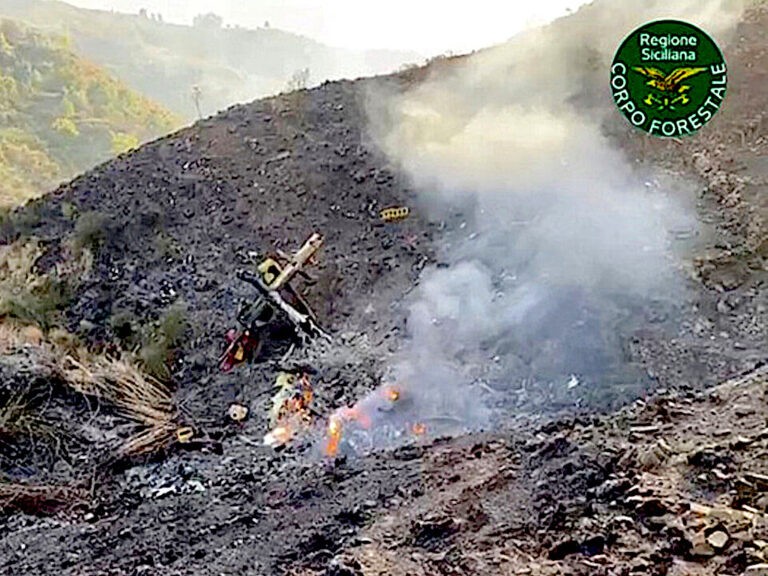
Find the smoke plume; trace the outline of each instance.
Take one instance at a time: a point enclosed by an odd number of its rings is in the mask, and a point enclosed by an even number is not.
[[[408,338],[394,362],[389,382],[397,382],[411,399],[403,419],[445,422],[456,421],[465,426],[487,425],[491,404],[504,405],[538,395],[572,402],[587,389],[610,401],[610,387],[639,381],[640,375],[628,362],[623,339],[642,322],[649,310],[685,297],[670,231],[695,226],[693,212],[686,208],[685,196],[665,185],[660,174],[640,174],[604,132],[603,126],[619,116],[610,99],[608,82],[610,62],[623,37],[640,24],[656,18],[682,18],[699,25],[719,39],[738,19],[741,7],[717,1],[686,1],[634,3],[601,1],[545,28],[527,32],[506,44],[438,67],[434,77],[404,92],[378,84],[370,93],[368,108],[371,136],[392,162],[409,175],[420,196],[417,209],[446,226],[442,265],[425,271],[407,311]],[[546,407],[546,401],[538,401],[532,407]]]

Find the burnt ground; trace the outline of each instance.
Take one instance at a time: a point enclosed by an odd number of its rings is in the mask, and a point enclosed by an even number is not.
[[[320,359],[314,379],[320,412],[351,402],[376,386],[405,333],[403,301],[425,267],[437,264],[439,240],[461,221],[461,213],[443,223],[424,220],[417,209],[401,224],[381,223],[377,212],[385,206],[419,206],[407,180],[367,141],[363,100],[367,87],[383,79],[328,83],[316,89],[238,106],[100,167],[29,206],[3,232],[6,242],[25,235],[43,239],[49,266],[77,226],[71,212],[103,214],[104,235],[93,267],[66,310],[66,327],[94,347],[117,340],[111,318],[128,315],[137,323],[153,322],[175,303],[183,301],[191,324],[174,366],[173,381],[187,420],[219,443],[221,449],[177,450],[107,475],[79,504],[45,517],[13,512],[0,517],[2,573],[119,574],[737,574],[766,560],[766,491],[765,376],[758,371],[765,360],[766,292],[766,129],[765,37],[766,7],[751,11],[727,50],[731,72],[728,104],[705,134],[682,142],[661,143],[632,134],[615,136],[633,158],[702,182],[698,206],[702,220],[711,224],[711,234],[692,258],[691,297],[675,327],[648,325],[626,337],[629,361],[642,367],[648,376],[617,395],[587,394],[579,408],[552,402],[550,390],[534,391],[529,405],[507,402],[508,416],[499,431],[434,440],[333,463],[293,449],[277,453],[261,446],[269,391],[287,344],[275,341],[258,362],[226,375],[215,368],[227,328],[234,325],[238,300],[253,295],[235,276],[237,268],[250,265],[249,251],[293,250],[316,229],[327,237],[308,298],[340,346]],[[224,412],[234,399],[250,406],[253,416],[243,425],[228,424]],[[421,71],[390,79],[406,88]],[[609,415],[589,415],[631,403],[641,395],[644,399]],[[713,384],[750,372],[748,376],[707,391]]]

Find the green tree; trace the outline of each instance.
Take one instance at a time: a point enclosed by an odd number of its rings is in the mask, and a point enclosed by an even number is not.
[[[80,133],[75,122],[70,118],[64,117],[60,117],[55,119],[52,125],[52,129],[62,135],[70,137],[77,137]]]
[[[112,150],[113,154],[118,155],[133,149],[137,148],[140,144],[139,138],[132,134],[122,133],[112,133]]]

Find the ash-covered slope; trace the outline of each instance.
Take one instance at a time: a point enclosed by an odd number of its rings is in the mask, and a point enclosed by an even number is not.
[[[76,574],[198,574],[241,573],[266,574],[532,573],[619,574],[631,564],[651,573],[682,561],[711,563],[696,573],[737,572],[757,560],[763,529],[738,538],[738,513],[717,527],[689,505],[735,494],[727,507],[758,506],[759,494],[751,490],[742,501],[740,476],[764,472],[761,415],[765,381],[761,376],[710,396],[685,391],[754,364],[762,352],[737,326],[761,327],[751,310],[765,300],[759,284],[706,289],[692,279],[692,301],[679,303],[684,313],[679,336],[657,328],[666,322],[651,309],[637,310],[642,329],[630,336],[627,356],[656,377],[622,388],[559,387],[554,393],[586,408],[630,400],[647,383],[673,389],[669,394],[610,418],[588,417],[537,427],[529,420],[514,420],[515,394],[492,395],[502,409],[504,431],[408,446],[355,459],[322,462],[292,451],[276,453],[259,444],[265,430],[267,397],[282,347],[276,346],[266,361],[223,376],[215,367],[224,331],[233,324],[237,300],[253,293],[233,275],[250,250],[293,249],[316,228],[327,236],[316,285],[309,291],[312,303],[341,346],[317,360],[316,393],[319,411],[351,402],[375,386],[406,331],[403,295],[413,288],[423,267],[438,263],[446,243],[462,234],[465,214],[450,210],[439,223],[428,224],[409,182],[368,142],[364,99],[369,88],[384,81],[395,92],[424,71],[400,78],[344,82],[235,108],[93,171],[18,214],[5,236],[40,236],[49,248],[39,267],[51,266],[65,238],[84,234],[81,221],[101,224],[95,265],[67,309],[67,326],[93,345],[116,339],[114,316],[128,312],[137,323],[155,319],[176,302],[185,301],[191,326],[173,377],[190,420],[223,441],[223,452],[174,452],[161,461],[137,466],[99,486],[88,508],[45,520],[17,514],[3,518],[2,568],[6,571]],[[225,406],[236,396],[252,408],[252,418],[241,427],[224,424]],[[413,217],[394,226],[380,223],[378,208],[404,204],[413,207]],[[734,535],[726,553],[696,546],[716,529]],[[719,206],[706,194],[698,208],[709,217]],[[732,77],[733,88],[749,91],[752,76]],[[654,473],[673,481],[654,485]],[[686,514],[682,528],[674,523],[678,514]],[[749,346],[734,346],[743,333]]]
[[[43,238],[49,250],[48,266],[55,261],[62,241],[76,233],[79,220],[100,228],[94,271],[70,304],[67,314],[68,327],[91,342],[115,340],[114,316],[141,323],[156,319],[174,303],[184,302],[192,328],[182,346],[186,354],[174,373],[186,393],[200,392],[212,414],[220,414],[238,386],[265,384],[273,379],[275,372],[260,367],[220,376],[215,361],[224,344],[223,335],[234,324],[239,299],[255,297],[254,290],[234,276],[238,267],[252,267],[248,252],[294,251],[315,230],[325,235],[325,245],[314,272],[318,279],[308,296],[323,324],[338,336],[349,330],[367,330],[375,345],[384,340],[402,319],[390,306],[414,285],[420,270],[432,256],[432,228],[417,213],[401,224],[385,226],[378,215],[381,208],[413,203],[407,184],[366,141],[361,96],[367,81],[329,83],[317,89],[236,107],[98,168],[26,208],[23,234]]]
[[[86,234],[97,248],[94,268],[67,306],[67,327],[92,344],[119,341],[121,329],[154,321],[175,304],[184,303],[191,326],[181,345],[183,352],[172,373],[194,419],[217,420],[235,397],[258,409],[277,371],[274,364],[257,364],[228,375],[219,374],[216,364],[226,330],[233,325],[239,300],[255,296],[251,288],[235,277],[237,268],[252,266],[247,253],[294,249],[315,230],[327,238],[317,271],[319,281],[308,290],[309,301],[345,351],[319,371],[319,400],[332,406],[348,403],[377,383],[387,366],[387,356],[401,345],[407,311],[402,297],[414,288],[423,267],[436,265],[458,245],[473,209],[458,203],[430,222],[403,172],[391,165],[369,137],[368,109],[373,95],[395,94],[426,76],[451,76],[452,61],[396,77],[334,83],[233,108],[92,171],[23,210],[23,224],[5,232],[8,240],[19,234],[43,238],[48,250],[42,266],[54,264],[65,238]],[[622,327],[613,317],[598,336],[611,344],[597,386],[569,392],[567,366],[559,366],[540,393],[535,385],[524,391],[524,401],[506,392],[492,401],[505,405],[539,407],[589,405],[603,407],[622,403],[654,385],[701,385],[738,371],[752,356],[691,332],[690,327],[700,320],[696,305],[677,302],[674,311],[630,308],[620,312],[642,320]],[[514,336],[504,335],[504,354],[534,377],[563,358],[556,356],[564,341],[556,321],[553,334],[517,345]],[[402,223],[384,224],[379,217],[381,207],[410,205],[413,215]],[[499,355],[499,346],[489,346],[486,355],[466,360],[481,366]],[[515,53],[514,45],[482,58],[502,61]],[[262,357],[275,360],[286,347],[277,342]],[[503,374],[502,390],[516,389],[517,382]],[[411,151],[389,154],[408,166]],[[555,316],[572,317],[569,300]],[[588,60],[586,78],[596,73]],[[585,99],[595,89],[586,81]],[[676,335],[678,321],[686,328]]]

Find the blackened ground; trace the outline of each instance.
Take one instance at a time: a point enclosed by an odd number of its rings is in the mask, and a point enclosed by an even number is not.
[[[236,324],[235,317],[240,299],[255,297],[252,288],[234,276],[239,267],[253,267],[248,252],[294,251],[315,230],[325,235],[325,246],[312,273],[318,277],[307,296],[325,326],[337,336],[349,330],[368,331],[376,346],[393,337],[404,316],[392,307],[413,287],[422,268],[433,259],[432,240],[435,227],[422,220],[417,211],[407,221],[389,226],[380,220],[379,211],[388,206],[413,205],[414,197],[408,186],[365,141],[365,122],[361,101],[364,83],[338,82],[307,92],[237,107],[86,174],[29,209],[37,220],[25,233],[43,237],[55,255],[58,243],[72,233],[76,223],[62,215],[62,203],[74,205],[80,215],[94,212],[102,215],[106,238],[98,253],[95,269],[68,311],[69,328],[93,341],[114,339],[109,319],[125,312],[142,323],[156,318],[174,302],[184,302],[192,325],[175,376],[184,394],[192,397],[186,404],[201,420],[218,418],[235,397],[248,402],[272,383],[276,370],[262,366],[223,375],[217,371],[216,358],[223,348],[225,331]],[[262,357],[285,351],[285,346],[273,342]]]
[[[261,412],[259,402],[268,391],[277,369],[274,363],[258,364],[225,375],[218,372],[215,359],[224,347],[224,333],[234,324],[239,301],[255,296],[250,286],[236,278],[236,269],[255,265],[249,252],[293,251],[315,230],[325,235],[325,245],[314,271],[318,282],[306,288],[307,297],[325,326],[346,346],[343,336],[367,334],[367,357],[354,349],[349,359],[316,369],[321,395],[333,405],[351,401],[371,388],[386,367],[386,357],[400,346],[406,329],[404,297],[416,286],[422,268],[437,264],[439,239],[462,221],[461,213],[443,223],[426,221],[419,213],[416,195],[402,175],[376,150],[367,137],[364,97],[375,82],[397,83],[392,78],[330,83],[318,88],[236,107],[94,170],[25,209],[23,234],[42,237],[49,247],[48,265],[54,262],[61,241],[74,234],[79,219],[97,221],[105,234],[92,272],[67,311],[68,327],[92,343],[116,340],[110,319],[127,316],[139,324],[153,321],[175,303],[184,302],[191,327],[173,374],[186,408],[197,422],[219,421],[229,403],[236,399]],[[631,327],[608,325],[603,330],[605,340],[621,340],[625,354],[597,386],[570,391],[559,380],[529,387],[522,397],[513,393],[491,401],[516,410],[603,409],[613,408],[658,386],[704,386],[754,365],[756,341],[729,330],[727,339],[711,337],[718,313],[698,284],[692,302],[682,302],[673,312],[644,310],[635,315],[648,321]],[[380,208],[409,205],[413,214],[403,222],[386,224],[379,217]],[[533,367],[549,361],[535,345],[531,350],[506,350]],[[288,342],[269,338],[261,360],[278,359],[287,350]],[[6,230],[9,240],[20,231]]]
[[[753,367],[765,359],[766,306],[764,245],[752,209],[764,187],[765,123],[747,131],[753,116],[768,110],[758,48],[765,52],[765,8],[750,13],[730,62],[732,93],[751,96],[716,120],[728,127],[722,140],[692,139],[686,143],[626,145],[633,157],[702,178],[701,216],[713,222],[715,235],[698,263],[691,302],[681,303],[683,320],[672,331],[655,317],[625,338],[628,360],[640,364],[648,378],[641,387],[533,391],[533,399],[495,398],[505,415],[502,432],[430,443],[337,463],[323,461],[312,451],[275,453],[261,446],[269,390],[277,369],[278,342],[267,361],[224,375],[215,368],[226,330],[234,324],[238,301],[253,295],[235,276],[236,268],[249,265],[248,251],[292,250],[316,230],[327,237],[309,300],[341,346],[315,367],[319,410],[349,403],[374,386],[404,334],[403,296],[412,290],[423,267],[436,263],[441,227],[420,217],[415,195],[401,175],[367,142],[363,101],[365,88],[383,79],[330,83],[313,90],[239,106],[94,170],[25,209],[22,229],[4,231],[8,241],[20,233],[42,237],[50,247],[48,266],[76,226],[64,204],[104,215],[107,234],[93,272],[66,313],[69,327],[91,342],[112,339],[110,317],[128,311],[139,323],[155,319],[174,302],[184,300],[192,326],[173,375],[185,410],[200,429],[225,433],[222,450],[176,452],[156,462],[132,467],[97,487],[91,505],[46,520],[14,513],[1,518],[0,566],[4,574],[114,574],[350,574],[362,566],[366,574],[531,573],[619,574],[634,571],[663,574],[677,561],[699,562],[692,550],[701,526],[689,502],[726,497],[729,506],[740,506],[741,477],[748,472],[765,473],[764,376],[720,399],[687,391]],[[643,404],[612,417],[558,422],[537,428],[531,421],[516,422],[509,409],[549,409],[553,402],[605,408],[660,386],[669,389],[664,402]],[[698,573],[736,573],[759,558],[762,529],[737,540],[738,527],[727,525],[734,542]],[[236,398],[251,406],[253,416],[241,429],[225,425],[225,407]],[[414,215],[399,224],[383,224],[378,217],[380,207],[412,206]],[[737,183],[728,156],[742,159],[747,182],[737,203],[728,200]],[[706,447],[718,473],[698,464]],[[674,519],[688,513],[682,528]],[[745,136],[729,137],[738,126]]]

